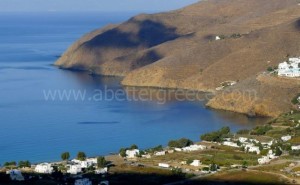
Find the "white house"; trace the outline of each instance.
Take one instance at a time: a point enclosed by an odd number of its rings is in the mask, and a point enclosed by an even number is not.
[[[203,145],[198,145],[194,144],[196,145],[192,145],[182,148],[182,151],[188,152],[202,150],[206,149],[207,147]],[[175,149],[176,151],[176,148]]]
[[[95,170],[95,174],[106,174],[108,172],[108,168],[106,166],[105,168],[97,169]]]
[[[12,169],[14,170],[10,170],[5,173],[10,175],[10,179],[14,181],[24,181],[24,178],[20,170]]]
[[[273,142],[273,140],[272,140],[268,142],[261,142],[261,144],[265,147],[263,148],[268,148],[272,146]]]
[[[93,164],[91,165],[97,164],[97,158],[87,158],[86,161],[91,164]]]
[[[43,163],[36,165],[36,166],[34,171],[38,173],[51,174],[53,172],[53,168],[50,163]]]
[[[69,173],[75,175],[82,172],[82,168],[80,164],[75,164],[73,165],[69,165],[67,166],[68,170],[67,168],[67,173]]]
[[[71,160],[73,163],[78,164],[82,167],[80,168],[87,168],[93,165],[93,164],[97,164],[97,159],[95,158],[89,158],[91,159],[87,159],[83,161],[76,159]]]
[[[83,178],[85,179],[79,179],[75,180],[75,181],[74,185],[92,185],[92,182],[87,178]]]
[[[131,150],[126,150],[126,154],[127,158],[133,158],[137,157],[138,154],[139,156],[140,151],[138,149],[135,149]]]
[[[285,136],[283,136],[282,135],[281,140],[285,142],[291,140],[292,137],[289,135]]]
[[[170,168],[170,165],[165,163],[159,163],[158,166],[164,168]]]
[[[216,42],[217,40],[221,40],[220,36],[216,36],[215,38]]]
[[[294,150],[300,150],[300,145],[296,146],[292,146],[291,149]]]
[[[248,139],[248,138],[243,137],[239,137],[239,141],[242,143],[246,143]]]
[[[279,64],[278,69],[278,74],[279,76],[292,77],[300,77],[300,58],[289,58],[288,61],[284,62]]]
[[[258,162],[260,165],[267,164],[271,161],[269,157],[267,156],[263,156],[263,157],[258,159]]]
[[[157,152],[153,155],[158,156],[162,156],[166,155],[166,151],[160,151],[158,152]]]
[[[201,165],[201,161],[199,160],[195,160],[189,165],[193,166],[198,167]]]
[[[174,148],[175,151],[180,152],[183,150],[180,148]]]
[[[253,144],[248,144],[246,145],[245,146],[245,151],[252,152],[256,152],[254,153],[260,154],[260,150],[258,146],[254,146]]]
[[[227,141],[226,141],[222,143],[224,144],[222,145],[233,147],[240,147],[237,145],[238,144],[233,142]]]

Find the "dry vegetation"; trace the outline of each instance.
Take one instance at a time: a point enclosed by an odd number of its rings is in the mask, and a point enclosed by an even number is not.
[[[219,94],[207,104],[214,108],[222,109],[255,115],[277,116],[281,113],[289,110],[291,106],[290,101],[299,90],[299,81],[291,83],[272,78],[259,79],[255,76],[270,67],[275,67],[289,56],[300,56],[300,31],[300,9],[296,0],[242,0],[238,1],[232,0],[211,0],[200,2],[182,9],[166,13],[148,15],[144,14],[138,15],[119,25],[111,25],[88,34],[75,43],[55,64],[61,67],[89,70],[94,73],[108,75],[124,76],[123,84],[133,86],[146,86],[190,89],[204,91],[214,91],[222,82],[230,80],[238,81],[240,85],[237,86],[223,96]],[[234,90],[245,92],[249,89],[257,91],[255,96],[241,95],[238,99]],[[215,35],[224,35],[224,40],[214,41]]]

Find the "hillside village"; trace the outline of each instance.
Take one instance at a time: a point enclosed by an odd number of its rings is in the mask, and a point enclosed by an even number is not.
[[[231,133],[229,128],[225,127],[219,130],[205,134],[200,137],[202,141],[195,143],[188,139],[184,138],[170,141],[167,147],[159,146],[144,150],[139,149],[136,145],[126,148],[121,148],[119,154],[110,156],[93,158],[87,158],[83,152],[79,152],[76,159],[47,163],[41,163],[33,165],[26,165],[26,167],[18,167],[15,162],[9,162],[5,164],[0,171],[5,172],[6,176],[12,181],[28,182],[44,180],[65,182],[65,184],[84,185],[100,184],[101,185],[114,184],[117,180],[111,180],[110,177],[121,172],[129,172],[132,170],[148,170],[168,171],[174,175],[187,174],[184,176],[180,175],[181,178],[189,178],[194,177],[205,178],[216,174],[229,173],[233,170],[262,171],[269,166],[280,165],[280,169],[274,172],[283,175],[288,179],[294,179],[289,182],[298,182],[300,179],[300,165],[299,161],[300,151],[300,113],[291,111],[270,122],[269,124],[258,126],[251,130],[241,130],[236,133]]]
[[[290,77],[294,78],[296,77],[300,77],[300,58],[289,58],[288,60],[284,62],[279,64],[278,69],[278,76]]]

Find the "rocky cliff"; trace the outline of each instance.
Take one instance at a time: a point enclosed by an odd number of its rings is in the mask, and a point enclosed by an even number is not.
[[[259,75],[269,67],[275,67],[289,56],[300,56],[300,8],[298,0],[205,0],[179,10],[164,13],[147,15],[142,13],[119,25],[111,25],[88,34],[84,36],[70,47],[56,63],[59,67],[88,70],[97,74],[123,76],[122,84],[132,86],[144,86],[174,88],[180,88],[214,92],[216,88],[224,81],[238,81],[237,85],[216,93],[215,97],[207,104],[211,107],[255,115],[276,116],[291,108],[290,99],[298,93],[298,80],[289,81],[268,75]],[[255,97],[237,99],[234,93],[247,91],[248,90],[256,90]],[[222,36],[222,40],[215,41],[215,36]]]

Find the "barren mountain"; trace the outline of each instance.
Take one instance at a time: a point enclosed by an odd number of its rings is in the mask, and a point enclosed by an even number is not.
[[[132,86],[144,86],[174,88],[180,88],[214,92],[216,88],[224,81],[238,81],[236,85],[216,93],[215,97],[207,103],[211,107],[255,115],[276,116],[283,112],[288,111],[292,106],[290,101],[300,90],[299,85],[300,81],[296,80],[283,79],[268,75],[260,75],[269,67],[275,67],[289,56],[300,56],[300,6],[297,0],[205,0],[179,10],[163,13],[147,15],[142,13],[119,25],[108,26],[90,33],[86,35],[70,47],[56,63],[59,67],[87,70],[97,74],[108,75],[125,76],[121,84]],[[256,93],[250,99],[244,92],[253,89]],[[215,40],[215,36],[221,36],[225,38],[221,40]],[[247,96],[247,98],[235,98],[238,91],[240,97]]]

